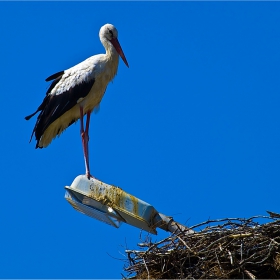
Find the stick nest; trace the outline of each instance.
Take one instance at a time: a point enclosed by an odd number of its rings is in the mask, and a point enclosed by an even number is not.
[[[138,244],[139,250],[126,250],[127,258],[125,268],[128,278],[147,279],[179,279],[183,278],[194,279],[209,279],[213,278],[218,279],[235,279],[280,278],[280,215],[269,211],[270,216],[255,216],[248,219],[236,218],[229,218],[217,220],[209,220],[203,223],[190,227],[197,232],[189,234],[185,231],[178,232],[156,243],[152,243],[149,235],[144,242]],[[258,222],[262,219],[268,219],[267,223],[261,224]]]

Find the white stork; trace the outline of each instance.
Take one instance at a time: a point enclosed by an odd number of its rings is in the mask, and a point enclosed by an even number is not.
[[[120,55],[127,67],[129,66],[118,40],[118,33],[116,28],[111,24],[106,24],[100,28],[99,36],[101,41],[106,50],[106,54],[100,54],[90,57],[82,62],[68,69],[52,75],[45,80],[48,81],[53,81],[46,93],[44,100],[35,112],[24,119],[28,120],[40,111],[30,139],[31,142],[34,132],[37,143],[35,148],[44,148],[48,146],[55,137],[60,135],[64,130],[79,119],[81,126],[80,130],[81,134],[85,163],[87,178],[92,177],[90,173],[88,148],[90,115],[94,108],[98,107],[105,92],[108,83],[113,79],[117,72],[118,64]],[[85,128],[84,129],[83,116],[87,115]]]

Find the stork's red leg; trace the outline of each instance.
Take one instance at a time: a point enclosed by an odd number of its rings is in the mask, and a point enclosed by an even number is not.
[[[87,113],[86,130],[84,131],[83,113],[83,109],[84,108],[80,107],[80,114],[81,130],[81,134],[83,149],[85,162],[86,174],[88,178],[93,177],[90,173],[89,163],[89,159],[88,146],[89,137],[88,133],[89,129],[90,113],[89,112]]]
[[[90,120],[91,112],[87,112],[87,118],[86,122],[85,135],[86,142],[85,144],[87,156],[87,167],[88,165],[87,169],[88,171],[87,175],[89,179],[89,177],[94,177],[90,174],[89,165],[89,149],[88,145],[89,139],[89,128]]]

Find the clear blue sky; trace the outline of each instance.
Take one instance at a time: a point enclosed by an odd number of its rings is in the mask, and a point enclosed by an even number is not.
[[[69,185],[77,175],[84,173],[84,163],[78,123],[72,126],[46,149],[35,150],[35,141],[28,143],[35,122],[34,118],[27,122],[23,117],[33,112],[41,102],[48,87],[45,78],[58,71],[66,69],[95,54],[105,52],[98,38],[99,28],[106,23],[113,23],[118,29],[120,42],[131,68],[120,61],[118,75],[108,87],[98,114],[92,115],[90,135],[90,154],[92,174],[107,183],[114,184],[155,206],[158,211],[174,217],[179,222],[193,225],[211,218],[242,217],[266,214],[265,209],[280,213],[279,204],[280,184],[279,167],[280,39],[280,2],[274,2],[97,2],[0,2],[1,46],[1,129],[2,133],[1,158],[1,223],[0,278],[119,278],[123,272],[123,262],[115,259],[122,259],[126,247],[133,249],[139,241],[140,231],[125,224],[119,229],[105,225],[75,211],[64,199],[64,186]],[[159,240],[169,235],[161,231],[153,240]]]

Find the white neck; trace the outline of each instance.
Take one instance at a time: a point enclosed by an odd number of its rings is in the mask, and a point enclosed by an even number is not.
[[[110,70],[110,80],[116,75],[118,66],[119,58],[119,56],[116,50],[111,43],[107,40],[101,40],[102,43],[106,51],[105,58],[106,64],[109,66],[106,68]]]

